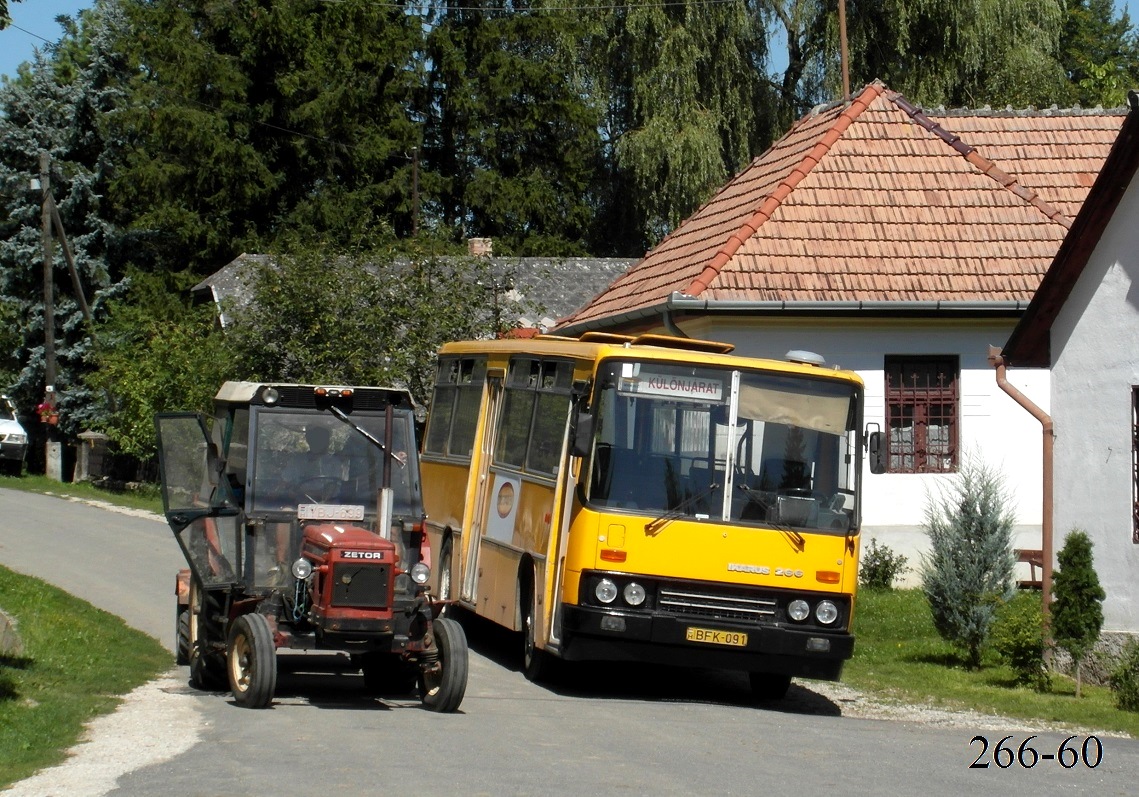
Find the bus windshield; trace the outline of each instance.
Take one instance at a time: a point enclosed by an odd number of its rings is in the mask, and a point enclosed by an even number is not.
[[[737,370],[655,362],[606,361],[599,370],[595,400],[595,431],[586,496],[590,506],[676,518],[729,522],[781,528],[801,528],[845,535],[858,521],[855,483],[860,462],[856,427],[857,387],[845,381],[796,374]]]

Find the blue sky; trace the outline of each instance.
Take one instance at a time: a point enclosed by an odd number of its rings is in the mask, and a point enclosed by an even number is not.
[[[15,2],[9,1],[9,9],[14,25],[0,32],[0,74],[14,76],[20,63],[32,59],[34,48],[43,46],[45,39],[52,42],[60,38],[60,29],[54,20],[56,16],[63,14],[72,15],[91,4],[91,0],[26,0]],[[1127,7],[1133,23],[1139,20],[1139,0],[1116,0],[1117,7]]]
[[[44,39],[54,43],[60,38],[61,30],[54,18],[62,14],[74,16],[81,9],[91,6],[91,0],[25,0],[16,3],[9,0],[9,11],[14,24],[0,32],[0,74],[15,76],[19,63],[32,60],[34,48],[41,47],[45,44]]]

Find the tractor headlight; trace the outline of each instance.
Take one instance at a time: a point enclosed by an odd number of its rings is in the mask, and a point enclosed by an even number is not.
[[[291,571],[295,579],[302,581],[307,580],[311,575],[313,571],[312,563],[307,559],[302,557],[298,559],[292,564]]]
[[[417,584],[421,585],[426,584],[430,577],[430,569],[428,565],[422,562],[418,562],[411,567],[410,574],[412,580]]]
[[[810,612],[810,608],[807,602],[801,599],[797,599],[790,602],[787,609],[788,615],[792,621],[801,622],[809,616]]]
[[[624,587],[623,594],[624,599],[627,604],[634,607],[642,605],[646,598],[646,592],[643,586],[635,582],[631,582]]]
[[[618,592],[616,584],[610,578],[602,578],[595,587],[594,593],[598,601],[605,604],[610,604],[616,599]]]
[[[833,623],[838,619],[839,612],[835,604],[828,600],[823,600],[817,606],[815,610],[815,616],[818,622],[823,625],[828,625]]]

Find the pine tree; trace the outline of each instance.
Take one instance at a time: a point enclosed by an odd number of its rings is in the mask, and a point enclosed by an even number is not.
[[[83,15],[83,28],[65,19],[65,35],[60,43],[48,47],[23,69],[19,78],[0,86],[0,201],[6,220],[0,227],[0,300],[19,320],[13,353],[20,367],[12,389],[17,405],[27,411],[42,401],[45,391],[45,318],[43,298],[42,194],[29,190],[30,180],[39,174],[41,152],[50,155],[50,191],[60,215],[84,297],[96,323],[108,302],[127,288],[112,266],[114,251],[122,246],[121,236],[108,219],[105,195],[116,147],[106,135],[101,122],[122,105],[124,65],[112,45],[125,23],[117,2],[101,0]],[[60,409],[59,432],[66,436],[99,426],[107,409],[83,381],[90,368],[93,339],[60,244],[58,230],[53,229],[52,273],[54,317],[55,387]],[[35,436],[42,432],[36,423],[29,431]]]
[[[1054,600],[1051,610],[1051,628],[1054,642],[1072,657],[1076,674],[1076,697],[1081,693],[1081,664],[1098,639],[1103,623],[1102,602],[1106,597],[1093,566],[1092,541],[1083,530],[1074,529],[1068,535],[1057,557],[1059,566],[1053,577],[1052,590]]]
[[[931,499],[926,508],[926,529],[932,548],[923,561],[921,570],[923,591],[931,608],[935,627],[943,639],[965,649],[969,668],[980,668],[982,652],[998,607],[1013,595],[1012,504],[1001,475],[976,458],[965,460],[956,479],[946,486],[938,499]]]

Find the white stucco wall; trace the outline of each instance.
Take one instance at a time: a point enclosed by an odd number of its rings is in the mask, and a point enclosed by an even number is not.
[[[705,320],[683,322],[680,327],[690,336],[734,343],[737,354],[781,359],[792,349],[806,349],[824,356],[828,364],[856,371],[866,383],[866,422],[884,426],[885,404],[883,364],[886,354],[959,355],[961,367],[960,441],[963,452],[976,454],[1004,475],[1011,496],[1017,525],[1016,547],[1041,548],[1040,527],[1042,515],[1042,426],[997,386],[994,371],[987,361],[989,345],[1002,346],[1013,329],[1013,321],[946,321],[902,320],[878,321],[793,319],[783,320],[711,317]],[[864,470],[863,541],[873,538],[908,558],[911,567],[903,583],[918,585],[916,567],[929,546],[922,527],[930,490],[935,491],[950,477],[944,475],[872,474]],[[1007,373],[1010,381],[1043,410],[1049,411],[1049,375],[1046,369],[1026,369]],[[1017,571],[1027,578],[1026,564]]]
[[[1056,431],[1055,454],[1055,550],[1060,551],[1066,533],[1079,527],[1091,535],[1096,572],[1108,596],[1104,603],[1105,631],[1139,632],[1139,545],[1132,543],[1132,386],[1139,385],[1139,230],[1133,221],[1139,217],[1139,192],[1134,183],[1121,202],[1091,258],[1052,327],[1051,339],[1053,366],[1052,413]]]

